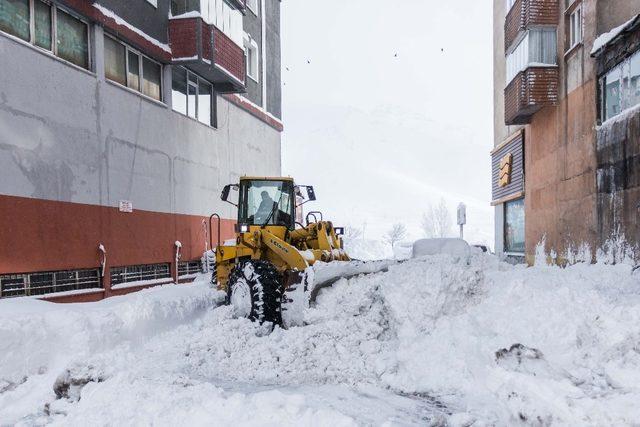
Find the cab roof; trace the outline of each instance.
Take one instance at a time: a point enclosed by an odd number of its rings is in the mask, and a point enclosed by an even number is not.
[[[250,180],[255,181],[283,181],[292,182],[295,180],[291,177],[267,177],[261,176],[263,177],[247,176],[242,176],[241,178],[240,176],[240,181]]]

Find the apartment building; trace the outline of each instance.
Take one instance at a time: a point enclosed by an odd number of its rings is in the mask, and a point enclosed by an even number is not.
[[[33,296],[58,301],[93,301],[159,284],[186,281],[201,269],[201,256],[218,238],[215,225],[209,232],[209,216],[215,212],[222,216],[222,239],[232,236],[235,212],[218,199],[223,186],[245,174],[270,176],[281,174],[280,0],[0,0],[0,298]]]
[[[610,249],[612,236],[627,242],[632,249],[639,243],[640,187],[640,112],[637,108],[640,98],[640,0],[494,0],[494,148],[491,153],[493,204],[495,208],[496,251],[532,261],[538,244],[545,241],[545,251],[557,255],[559,263],[579,251],[584,253]]]

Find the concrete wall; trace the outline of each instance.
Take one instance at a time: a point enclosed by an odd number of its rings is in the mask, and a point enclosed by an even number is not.
[[[264,10],[262,10],[263,0],[258,0],[259,11],[257,15],[248,9],[243,21],[244,29],[258,44],[260,56],[259,65],[259,78],[257,82],[247,76],[246,92],[244,96],[251,102],[262,107],[265,103],[263,99],[263,87],[266,83],[266,111],[280,119],[282,112],[281,105],[282,101],[281,86],[281,55],[280,14],[281,0],[264,0]],[[263,44],[262,35],[262,30],[263,21],[265,25],[266,37]],[[262,50],[264,45],[265,49],[264,64]]]
[[[218,210],[228,217],[236,216],[229,207],[218,200],[222,185],[236,181],[241,174],[280,175],[280,133],[222,98],[218,98],[218,130],[214,129],[172,111],[168,106],[151,100],[107,81],[95,74],[82,71],[20,42],[0,35],[0,57],[12,59],[0,66],[0,194],[115,207],[121,199],[132,200],[135,209],[204,216]]]
[[[262,18],[261,1],[258,0],[257,4],[258,8],[257,15],[248,8],[243,20],[244,31],[254,39],[258,46],[259,61],[258,62],[258,81],[255,81],[247,75],[246,82],[246,93],[243,95],[254,104],[261,106],[263,105],[262,94],[262,83],[263,68],[264,64],[262,62]]]
[[[266,0],[266,62],[267,96],[267,111],[276,117],[281,118],[282,114],[281,59],[280,6],[281,0]]]
[[[597,7],[598,18],[597,25],[597,31],[598,35],[605,33],[616,27],[621,25],[629,20],[633,16],[640,13],[640,0],[599,0]]]

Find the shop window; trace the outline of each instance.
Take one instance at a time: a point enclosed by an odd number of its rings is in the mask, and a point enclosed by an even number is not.
[[[41,0],[0,0],[0,30],[50,52],[63,59],[82,68],[89,69],[89,37],[88,24],[61,9]]]
[[[524,199],[520,199],[505,203],[504,208],[504,251],[510,253],[523,254],[525,251],[525,214]]]
[[[110,36],[105,35],[105,76],[110,80],[118,83],[140,92],[147,96],[156,100],[162,100],[162,66],[158,63],[132,49],[126,45],[116,40]]]
[[[172,72],[172,110],[196,119],[202,123],[212,127],[216,127],[216,97],[212,85],[207,81],[181,67],[175,66]]]
[[[640,104],[640,50],[627,58],[615,67],[607,72],[600,80],[600,92],[601,104],[600,108],[602,121],[606,121],[626,110],[632,108]]]

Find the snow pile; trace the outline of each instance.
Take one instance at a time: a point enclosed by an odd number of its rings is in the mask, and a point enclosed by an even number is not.
[[[91,424],[342,425],[551,425],[627,425],[640,423],[640,280],[629,265],[578,265],[568,268],[510,266],[489,255],[473,253],[467,264],[447,255],[428,256],[389,266],[388,272],[338,281],[333,287],[322,290],[314,304],[304,312],[304,326],[272,330],[233,316],[233,309],[225,306],[201,311],[216,295],[205,286],[175,287],[176,297],[186,292],[208,300],[189,312],[193,319],[160,332],[137,327],[151,322],[144,316],[132,314],[131,321],[101,321],[100,336],[106,332],[105,342],[99,345],[82,338],[72,338],[37,321],[38,315],[18,314],[28,326],[13,326],[37,335],[46,346],[58,340],[79,341],[76,345],[52,346],[40,363],[44,373],[18,366],[19,357],[28,357],[35,347],[23,332],[24,342],[18,341],[8,328],[0,329],[0,343],[8,335],[12,344],[3,350],[15,352],[12,369],[4,369],[1,378],[19,370],[28,378],[0,382],[0,423],[83,425]],[[78,307],[47,315],[72,333],[87,334]],[[123,311],[117,303],[87,305],[107,318]],[[151,310],[165,313],[172,303],[164,298]],[[0,310],[0,325],[13,318]],[[157,298],[149,291],[134,298]],[[84,322],[96,322],[99,316],[86,316]],[[122,304],[138,307],[126,298]],[[16,306],[32,303],[15,300]]]
[[[412,253],[413,258],[442,254],[447,254],[457,259],[467,261],[471,253],[471,249],[469,245],[465,240],[457,238],[433,238],[429,239],[420,239],[413,244]]]
[[[115,297],[98,303],[61,305],[28,298],[0,300],[0,424],[25,411],[32,411],[35,406],[42,406],[52,392],[55,380],[69,364],[89,359],[92,355],[110,350],[113,346],[129,343],[133,346],[141,345],[144,341],[179,324],[190,321],[212,306],[220,296],[205,285],[171,285],[143,291],[123,297]],[[11,391],[16,391],[13,397]]]
[[[351,258],[365,261],[387,259],[393,257],[393,253],[389,244],[378,240],[360,239],[347,239],[345,242],[345,250]]]
[[[640,15],[635,15],[634,17],[625,23],[620,26],[615,28],[610,31],[599,36],[595,41],[592,49],[590,53],[591,55],[595,54],[612,41],[633,24],[637,20]]]

